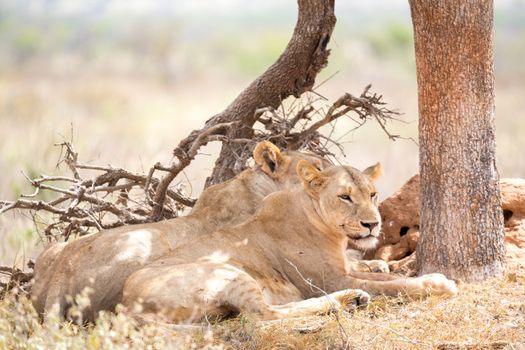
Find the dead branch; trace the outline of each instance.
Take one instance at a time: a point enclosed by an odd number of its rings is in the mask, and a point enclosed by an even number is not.
[[[36,191],[28,195],[23,195],[16,201],[0,201],[0,214],[13,209],[23,209],[35,211],[42,211],[52,214],[52,223],[44,231],[49,240],[54,240],[58,238],[66,239],[73,233],[86,234],[94,229],[101,230],[128,224],[144,223],[177,216],[180,211],[194,204],[195,199],[189,198],[177,191],[170,188],[158,178],[153,175],[158,166],[152,167],[147,175],[133,172],[128,170],[111,166],[104,166],[84,164],[78,161],[78,155],[73,146],[68,142],[64,142],[58,145],[63,151],[63,157],[58,164],[65,163],[72,175],[68,176],[63,175],[53,176],[43,175],[35,179],[26,178]],[[58,196],[51,201],[36,200],[41,191],[51,192]],[[159,192],[162,192],[163,209],[159,216],[159,212],[155,211],[157,204],[155,200],[159,198]],[[83,179],[83,171],[100,171],[99,175],[87,179]],[[146,194],[141,197],[147,200],[138,200],[140,190]],[[176,164],[169,170],[177,172]],[[154,200],[148,200],[153,193]],[[192,150],[194,156],[196,151]]]
[[[356,125],[354,130],[364,125],[367,121],[372,120],[376,121],[391,140],[396,140],[400,136],[391,134],[386,127],[388,121],[395,120],[400,113],[386,108],[381,96],[370,92],[371,85],[367,85],[358,98],[347,92],[329,106],[326,112],[316,104],[314,100],[306,98],[306,104],[302,104],[298,111],[285,111],[281,108],[275,109],[268,107],[257,110],[259,121],[263,126],[265,130],[255,130],[251,142],[255,143],[264,140],[272,141],[283,149],[300,150],[305,149],[322,156],[333,156],[326,143],[336,147],[342,152],[343,148],[338,141],[320,133],[318,130],[342,117],[349,117]],[[249,153],[241,157],[249,158]],[[323,144],[320,139],[327,141]]]
[[[0,266],[0,277],[4,276],[3,282],[0,278],[0,300],[2,300],[11,289],[17,288],[19,293],[29,294],[30,289],[31,285],[30,282],[33,277],[33,272],[25,272],[17,268],[13,267],[4,266]],[[29,269],[32,269],[34,265],[34,262],[30,260],[27,265]]]
[[[153,200],[154,204],[154,208],[151,216],[153,220],[157,221],[162,215],[164,208],[164,202],[166,198],[166,190],[175,177],[195,158],[199,149],[210,141],[210,137],[215,135],[224,135],[228,129],[232,127],[232,123],[220,123],[210,127],[197,134],[192,133],[190,136],[192,138],[191,142],[187,139],[183,140],[179,146],[174,150],[174,154],[177,158],[177,161],[172,163],[169,167],[165,169],[168,173],[159,182],[157,186],[156,194]]]

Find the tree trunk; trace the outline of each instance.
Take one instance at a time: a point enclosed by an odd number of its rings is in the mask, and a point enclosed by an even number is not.
[[[248,86],[224,111],[207,121],[206,125],[214,125],[218,123],[234,122],[236,126],[231,128],[225,136],[229,138],[239,138],[250,139],[254,131],[252,127],[257,120],[256,110],[265,107],[277,108],[282,100],[291,95],[298,97],[313,87],[317,73],[327,65],[329,52],[326,48],[336,22],[334,11],[334,0],[298,0],[298,18],[293,35],[282,55],[259,77]],[[206,181],[206,187],[227,180],[244,170],[247,156],[250,152],[245,145],[236,143],[223,143],[220,155],[215,164],[212,174]]]
[[[491,0],[409,0],[410,4],[414,31],[418,85],[421,192],[421,236],[417,250],[417,261],[420,274],[436,272],[444,273],[450,278],[468,281],[479,281],[490,277],[502,276],[505,250],[504,243],[503,218],[500,205],[499,177],[495,162],[493,47],[492,29],[493,21],[493,4]]]

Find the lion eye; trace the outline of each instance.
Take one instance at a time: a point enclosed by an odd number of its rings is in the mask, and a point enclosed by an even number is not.
[[[353,202],[350,196],[345,194],[341,195],[339,195],[339,198],[345,201],[347,201],[351,203],[353,203]]]
[[[371,195],[372,200],[373,199],[377,196],[377,192],[372,192]]]

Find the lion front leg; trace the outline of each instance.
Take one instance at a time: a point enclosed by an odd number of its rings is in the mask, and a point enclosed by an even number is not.
[[[390,272],[389,266],[385,261],[381,260],[362,260],[364,253],[353,249],[346,249],[345,254],[346,258],[349,264],[349,268],[351,271],[360,272],[388,273]]]
[[[347,289],[332,293],[319,297],[311,298],[295,302],[291,302],[283,305],[268,305],[269,309],[274,313],[271,316],[272,319],[276,319],[309,316],[313,315],[326,314],[340,309],[348,311],[352,311],[359,306],[367,305],[370,300],[370,295],[365,291],[357,289]]]
[[[455,282],[446,278],[444,275],[436,273],[413,278],[396,277],[391,275],[353,272],[342,278],[331,286],[337,289],[354,288],[361,289],[372,294],[393,296],[402,295],[406,295],[414,297],[422,297],[432,295],[442,295],[455,296],[458,291]]]

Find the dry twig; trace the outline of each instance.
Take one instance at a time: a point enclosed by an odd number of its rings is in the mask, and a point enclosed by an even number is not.
[[[0,276],[7,276],[7,281],[4,282],[0,281],[0,300],[4,298],[9,291],[17,287],[19,293],[29,294],[30,290],[30,282],[33,276],[33,272],[24,272],[16,267],[0,266]],[[34,261],[28,261],[28,268],[32,269],[34,265]]]

